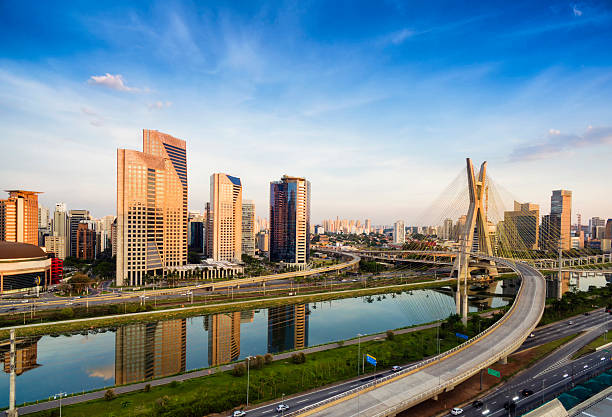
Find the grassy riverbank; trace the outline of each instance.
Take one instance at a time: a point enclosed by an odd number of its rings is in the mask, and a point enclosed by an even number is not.
[[[43,326],[17,328],[17,337],[76,332],[93,328],[113,327],[130,323],[184,318],[199,315],[272,307],[289,304],[299,304],[329,300],[396,292],[419,289],[437,288],[443,286],[452,285],[453,281],[438,282],[433,281],[377,287],[315,293],[295,296],[270,296],[266,298],[257,298],[239,301],[210,304],[201,304],[195,303],[183,308],[163,309],[159,306],[157,311],[148,303],[147,310],[113,317],[91,317],[86,320],[70,322],[70,320],[53,322]],[[9,331],[8,327],[0,330],[0,339],[7,339]],[[133,307],[140,307],[138,303],[133,303]],[[85,306],[77,309],[85,310]]]
[[[246,401],[246,375],[234,376],[232,372],[220,372],[212,375],[179,382],[121,395],[110,401],[102,399],[64,407],[61,415],[70,416],[95,416],[102,415],[125,416],[201,416],[242,406]],[[280,398],[281,394],[290,395],[355,377],[361,360],[358,354],[358,346],[351,345],[305,355],[304,362],[290,359],[276,361],[258,368],[251,363],[250,384],[250,400],[252,404],[267,402]],[[437,352],[437,329],[432,328],[404,334],[394,334],[384,339],[360,343],[361,353],[369,353],[378,359],[378,371],[397,364],[420,360]],[[451,316],[439,330],[441,351],[448,350],[462,342],[455,335],[456,330],[474,336],[479,330],[478,320],[483,328],[489,326],[501,316],[497,315],[490,319],[472,317],[467,329],[462,326],[458,316]],[[33,414],[33,416],[51,416],[57,414],[57,409]],[[366,366],[366,372],[372,372],[372,367]]]

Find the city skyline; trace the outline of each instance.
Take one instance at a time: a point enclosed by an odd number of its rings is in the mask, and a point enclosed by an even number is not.
[[[4,52],[0,67],[2,114],[6,153],[12,155],[0,169],[5,188],[42,190],[41,205],[49,207],[60,201],[74,209],[86,208],[96,217],[114,213],[115,149],[131,142],[142,128],[155,129],[188,139],[189,209],[203,211],[209,191],[206,179],[214,172],[231,172],[241,179],[256,207],[267,207],[269,181],[284,174],[305,176],[315,185],[312,212],[314,224],[339,213],[348,218],[371,218],[375,224],[391,224],[399,218],[414,224],[425,206],[441,193],[436,184],[445,184],[462,169],[462,159],[469,154],[494,166],[493,176],[522,200],[534,202],[547,212],[549,190],[565,189],[574,191],[574,211],[586,217],[605,216],[612,198],[599,191],[606,186],[608,162],[612,156],[612,130],[608,110],[612,90],[611,57],[605,51],[612,35],[610,6],[602,2],[579,4],[555,2],[546,6],[528,3],[488,3],[469,10],[449,3],[441,14],[440,7],[414,4],[409,8],[395,4],[362,5],[350,11],[342,7],[311,7],[216,4],[205,9],[178,2],[159,2],[148,7],[118,3],[65,6],[2,6],[2,24],[13,35],[1,43]],[[379,181],[398,174],[404,181]]]

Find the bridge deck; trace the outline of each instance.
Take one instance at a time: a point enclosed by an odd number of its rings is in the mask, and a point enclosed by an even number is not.
[[[525,264],[517,264],[512,267],[523,276],[521,291],[515,302],[514,310],[506,319],[488,334],[442,360],[436,361],[408,375],[400,376],[396,379],[353,396],[349,396],[305,413],[304,415],[327,416],[355,416],[359,415],[374,416],[394,415],[399,412],[432,397],[445,389],[449,390],[481,369],[503,358],[520,346],[540,320],[545,300],[545,284],[543,278],[536,270]]]

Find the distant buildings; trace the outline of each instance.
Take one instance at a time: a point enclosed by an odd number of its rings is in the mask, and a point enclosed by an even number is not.
[[[257,234],[257,250],[266,254],[268,254],[269,250],[269,230],[264,230],[266,231],[262,231]]]
[[[282,261],[292,266],[304,267],[310,258],[310,182],[301,177],[292,177],[284,175],[281,180],[270,183],[270,240],[269,257],[271,261],[278,262]]]
[[[252,200],[243,200],[242,205],[242,253],[250,256],[254,256],[256,247],[255,236],[255,205]]]
[[[330,219],[321,221],[325,232],[329,233],[352,234],[368,234],[374,231],[371,225],[371,219],[366,219],[363,225],[360,220],[344,219],[337,218],[334,220]]]
[[[208,256],[217,261],[240,261],[242,252],[242,185],[240,179],[223,173],[216,173],[211,175],[210,182],[210,204],[207,210],[208,226],[206,230],[207,236]]]
[[[69,256],[76,258],[78,257],[77,252],[77,232],[79,225],[82,221],[86,221],[91,219],[89,211],[82,209],[76,210],[70,210],[68,215],[69,231],[68,242],[69,240]]]
[[[38,236],[38,196],[39,192],[19,190],[7,190],[9,197],[5,200],[0,200],[0,241],[27,243],[34,245],[38,245],[39,241]]]
[[[404,221],[400,220],[399,220],[394,223],[393,236],[393,243],[401,245],[405,243],[405,238],[406,234]]]
[[[99,245],[96,231],[95,231],[91,222],[82,222],[78,224],[76,232],[76,258],[83,260],[91,260],[95,259]]]
[[[169,268],[187,264],[187,201],[186,142],[163,133],[152,130],[143,130],[143,152],[121,149],[117,150],[117,260],[116,279],[117,285],[143,285],[146,274],[151,273],[163,274]]]

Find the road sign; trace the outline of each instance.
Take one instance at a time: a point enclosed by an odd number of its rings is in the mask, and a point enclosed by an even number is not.
[[[498,378],[501,378],[501,374],[500,372],[490,368],[487,369],[488,374],[489,374]]]
[[[370,364],[374,366],[378,365],[377,364],[376,358],[368,354],[366,354],[366,361]]]
[[[460,333],[456,333],[456,336],[459,338],[461,338],[467,340],[470,338],[468,336]]]

